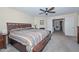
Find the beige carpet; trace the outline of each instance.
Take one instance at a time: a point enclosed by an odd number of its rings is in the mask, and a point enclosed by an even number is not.
[[[76,41],[76,37],[67,37],[61,32],[55,32],[57,33],[53,33],[53,34],[50,41],[48,43],[44,49],[43,52],[79,52],[79,46]],[[7,44],[7,49],[1,49],[0,51],[3,52],[20,52],[18,50],[9,44],[8,46]]]
[[[63,34],[65,33],[59,32],[55,33],[53,33],[53,34],[50,41],[49,42],[43,51],[46,52],[74,52],[79,51],[79,46],[76,41],[77,41],[76,38],[77,37],[68,37]]]

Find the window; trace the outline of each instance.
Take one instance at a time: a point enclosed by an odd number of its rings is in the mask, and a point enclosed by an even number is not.
[[[40,20],[40,25],[44,25],[44,20]]]

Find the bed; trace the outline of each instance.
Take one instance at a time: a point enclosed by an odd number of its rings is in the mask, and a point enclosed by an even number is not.
[[[51,32],[49,31],[47,31],[43,29],[33,29],[31,24],[21,23],[7,23],[8,36],[8,40],[11,45],[12,45],[20,51],[23,52],[41,52],[44,48],[50,39],[51,37]]]

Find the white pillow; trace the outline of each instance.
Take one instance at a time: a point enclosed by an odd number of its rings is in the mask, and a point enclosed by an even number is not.
[[[19,31],[24,29],[22,28],[17,28],[15,29],[9,30],[13,32],[14,31]]]
[[[27,29],[34,29],[31,27],[27,27],[23,29],[29,30]]]

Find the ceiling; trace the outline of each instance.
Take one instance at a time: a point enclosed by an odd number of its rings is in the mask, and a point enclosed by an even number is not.
[[[40,11],[41,13],[40,8],[43,9],[45,9],[47,7],[15,7],[13,8],[23,12],[32,16],[51,16],[60,15],[70,13],[79,12],[79,7],[55,7],[55,9],[53,9],[57,12],[53,14],[54,13],[51,13],[47,15],[44,14],[40,15],[39,15]]]

